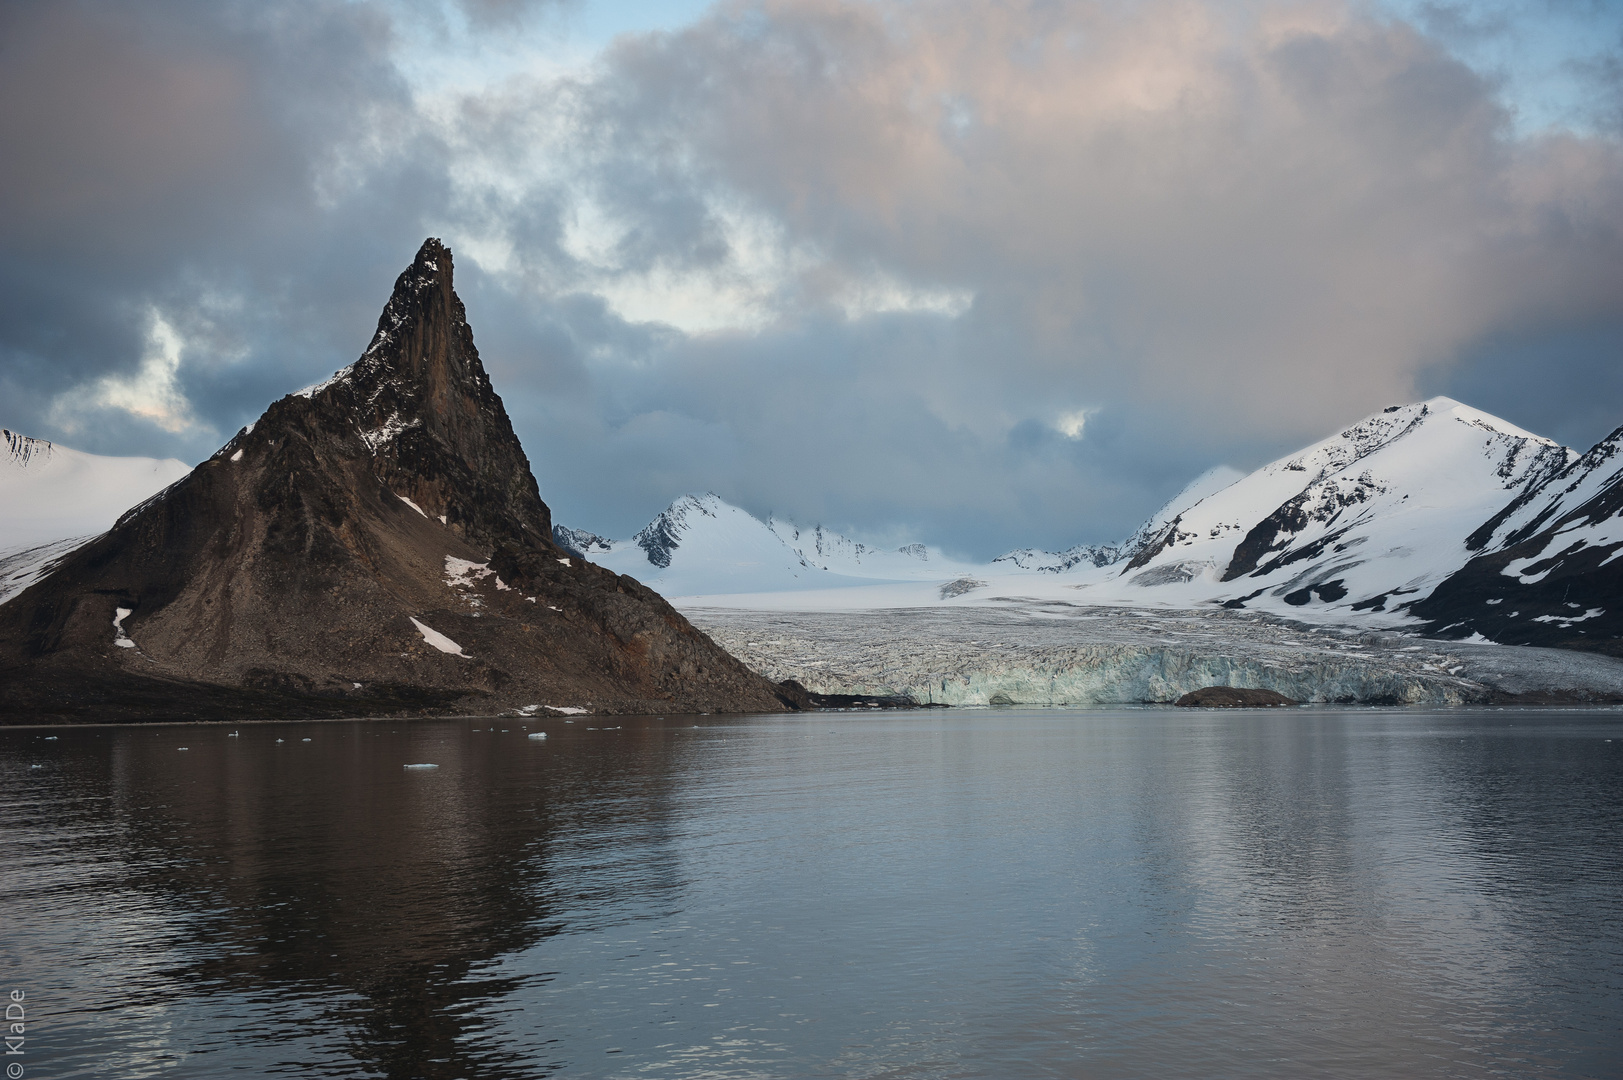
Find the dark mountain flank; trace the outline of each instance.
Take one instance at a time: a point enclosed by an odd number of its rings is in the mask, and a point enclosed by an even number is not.
[[[1410,609],[1428,622],[1430,634],[1457,639],[1477,634],[1501,643],[1577,649],[1623,656],[1623,461],[1622,427],[1550,479],[1526,491],[1466,539],[1467,549],[1481,552]]]
[[[0,609],[0,717],[12,722],[43,719],[106,720],[470,713],[554,706],[605,712],[777,711],[792,707],[782,691],[720,649],[649,588],[580,559],[553,541],[551,516],[501,402],[482,365],[453,282],[451,252],[431,238],[398,280],[370,345],[357,362],[317,387],[283,398],[184,479],[127,513],[109,532],[66,557],[50,574]]]

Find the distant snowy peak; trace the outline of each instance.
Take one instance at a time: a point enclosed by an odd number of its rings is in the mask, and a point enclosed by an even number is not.
[[[603,538],[592,536],[583,555],[599,565],[638,580],[666,596],[774,591],[809,588],[813,581],[834,577],[808,564],[762,521],[711,492],[701,496],[687,495],[676,500],[629,540],[608,541],[608,550],[602,550]]]
[[[893,549],[884,549],[864,544],[821,526],[802,527],[786,520],[768,517],[767,527],[808,565],[840,573],[855,573],[861,576],[866,571],[879,571],[917,568],[910,564],[926,564],[930,562],[930,553],[926,545],[918,543],[910,544]]]
[[[557,526],[553,535],[559,544],[604,567],[635,578],[664,595],[689,597],[850,587],[881,582],[942,581],[963,575],[967,568],[917,543],[889,549],[862,543],[819,525],[804,527],[773,517],[764,522],[712,493],[681,496],[630,539],[615,542],[587,532]]]
[[[1445,397],[1385,410],[1320,443],[1268,465],[1195,504],[1172,521],[1156,541],[1129,561],[1123,572],[1137,585],[1160,585],[1205,580],[1202,590],[1233,606],[1284,604],[1297,607],[1313,604],[1381,612],[1422,597],[1469,558],[1465,539],[1524,491],[1565,470],[1575,455],[1569,449]]]
[[[1570,454],[1561,445],[1443,395],[1422,402],[1387,408],[1360,421],[1340,433],[1258,470],[1265,474],[1291,473],[1304,474],[1301,489],[1348,470],[1353,464],[1396,444],[1425,425],[1443,422],[1462,425],[1485,434],[1489,446],[1496,445],[1506,453],[1505,478],[1516,471],[1514,462],[1529,449],[1545,448]]]
[[[1032,548],[1013,550],[995,558],[993,564],[1046,573],[1064,573],[1080,567],[1105,567],[1121,559],[1122,547],[1118,545],[1079,545],[1062,551],[1054,552]]]
[[[716,524],[742,516],[758,526],[758,521],[743,511],[726,503],[712,492],[701,496],[688,495],[679,498],[631,539],[644,553],[649,563],[662,569],[671,567],[673,554],[694,531],[705,527],[707,519]]]
[[[1244,478],[1245,474],[1229,466],[1221,465],[1208,470],[1186,486],[1125,540],[1117,544],[1081,545],[1058,552],[1024,549],[1008,552],[994,560],[994,564],[1005,564],[1024,570],[1061,574],[1079,568],[1100,568],[1131,559],[1155,543],[1182,513],[1202,500]]]
[[[55,448],[51,442],[20,434],[4,428],[0,428],[0,434],[6,445],[6,451],[9,461],[13,466],[26,467],[36,459],[48,460]]]
[[[612,547],[612,541],[587,531],[570,528],[555,524],[552,531],[553,539],[558,546],[581,558],[592,559],[596,556],[609,552]]]

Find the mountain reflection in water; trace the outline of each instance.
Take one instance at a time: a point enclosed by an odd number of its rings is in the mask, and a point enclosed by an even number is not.
[[[893,715],[252,725],[0,730],[0,947],[12,988],[27,990],[29,1076],[371,1075],[388,1077],[1027,1075],[1606,1075],[1623,1052],[1623,714],[1605,711],[997,711]]]

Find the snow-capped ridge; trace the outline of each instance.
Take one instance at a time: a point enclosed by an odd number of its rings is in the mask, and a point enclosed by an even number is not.
[[[179,460],[138,457],[116,457],[92,454],[1,428],[6,454],[0,462],[0,554],[47,546],[59,556],[61,543],[70,538],[88,539],[111,528],[131,505],[152,497],[188,474],[192,469]]]
[[[713,491],[701,496],[686,495],[675,501],[631,539],[644,552],[649,563],[656,567],[667,568],[671,565],[672,553],[681,546],[683,538],[699,525],[699,519],[706,517],[719,520],[730,511],[744,513],[737,508],[725,503]]]
[[[888,548],[862,543],[820,525],[804,527],[774,516],[763,521],[711,493],[680,496],[629,540],[612,541],[585,531],[555,525],[555,539],[562,546],[611,570],[634,577],[668,597],[771,592],[855,586],[881,581],[948,580],[961,574],[965,567],[917,543]]]
[[[27,466],[37,457],[48,460],[53,453],[54,447],[51,442],[18,433],[5,428],[0,428],[0,437],[3,437],[7,447],[7,454],[12,464],[23,467]]]
[[[1521,492],[1565,468],[1574,454],[1567,448],[1448,398],[1383,409],[1331,437],[1270,463],[1188,508],[1125,565],[1123,576],[1132,582],[1180,585],[1232,606],[1308,605],[1382,612],[1390,599],[1421,597],[1466,561],[1465,537]]]
[[[590,559],[598,555],[608,553],[612,548],[612,541],[589,531],[569,528],[555,523],[552,532],[553,540],[560,547],[581,558]]]

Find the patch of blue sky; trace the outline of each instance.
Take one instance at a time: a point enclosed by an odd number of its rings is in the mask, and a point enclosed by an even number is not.
[[[498,9],[497,15],[481,19],[470,14],[470,6],[448,0],[411,8],[399,15],[394,27],[397,36],[396,67],[420,100],[477,91],[516,77],[551,78],[584,71],[618,36],[676,30],[697,21],[712,4],[712,0],[580,0]]]
[[[1618,73],[1623,60],[1623,5],[1614,0],[1472,0],[1452,3],[1441,0],[1380,0],[1376,9],[1416,26],[1478,72],[1500,83],[1503,101],[1511,108],[1517,133],[1527,135],[1559,128],[1591,135],[1618,122]]]

